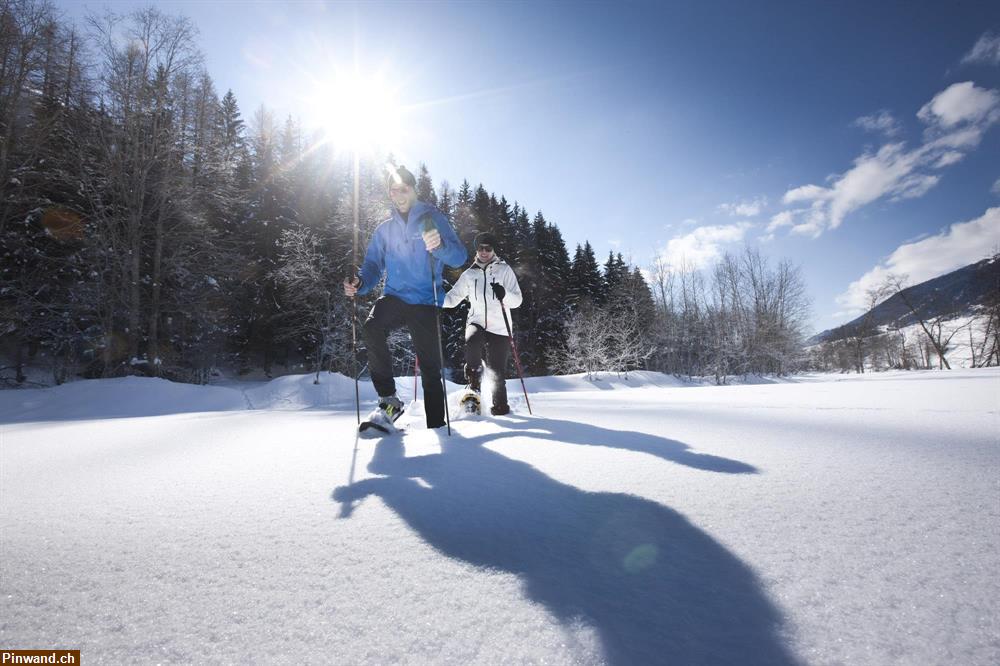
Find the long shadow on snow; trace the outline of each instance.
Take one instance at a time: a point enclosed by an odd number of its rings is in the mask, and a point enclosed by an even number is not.
[[[680,514],[654,502],[626,494],[586,492],[550,478],[526,463],[512,460],[481,446],[495,436],[466,439],[456,436],[441,439],[442,453],[406,458],[402,439],[392,438],[379,441],[368,470],[382,476],[335,489],[333,500],[346,503],[376,494],[420,533],[423,539],[445,555],[476,565],[511,572],[523,578],[526,595],[566,623],[581,618],[598,631],[609,664],[797,664],[780,639],[781,615],[764,594],[755,575],[743,563]]]
[[[598,446],[644,453],[690,467],[702,470],[734,474],[750,474],[759,473],[756,467],[743,462],[723,457],[697,453],[681,442],[640,432],[613,430],[579,422],[540,417],[512,417],[503,419],[504,430],[486,437],[490,441],[508,437],[530,436],[536,439],[549,439],[556,441],[588,446]]]

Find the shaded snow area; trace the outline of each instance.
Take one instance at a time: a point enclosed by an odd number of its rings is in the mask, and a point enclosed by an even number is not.
[[[355,439],[354,383],[341,377],[291,377],[252,386],[193,387],[149,379],[88,381],[45,390],[0,392],[0,646],[81,648],[85,663],[740,664],[997,664],[1000,656],[1000,372],[989,369],[854,376],[812,376],[780,383],[719,387],[687,385],[657,374],[529,379],[533,417],[520,397],[511,416],[455,419],[452,434],[424,429],[419,401],[402,418],[405,433],[378,441]],[[412,378],[399,380],[401,394],[412,398]],[[521,395],[517,380],[508,383],[511,399]]]

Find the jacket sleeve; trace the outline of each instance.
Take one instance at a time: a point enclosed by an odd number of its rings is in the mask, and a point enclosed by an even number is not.
[[[509,309],[517,308],[521,305],[523,298],[516,275],[511,266],[507,264],[503,272],[501,282],[506,292],[504,299],[504,305]]]
[[[446,309],[454,308],[467,298],[468,286],[467,272],[463,272],[459,278],[452,287],[446,294],[442,307]]]
[[[442,261],[448,266],[457,267],[464,265],[468,258],[468,253],[445,216],[440,211],[433,209],[433,217],[434,223],[441,237],[442,244],[431,253],[434,257]]]
[[[363,295],[371,291],[379,281],[385,268],[385,246],[382,227],[377,227],[367,248],[365,257],[359,272],[359,276],[361,280],[361,285],[357,293]]]

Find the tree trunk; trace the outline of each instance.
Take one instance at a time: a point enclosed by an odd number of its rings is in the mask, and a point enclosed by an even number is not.
[[[130,242],[129,283],[128,318],[128,344],[129,361],[130,365],[139,356],[141,317],[141,238],[139,228],[142,221],[138,219],[139,213],[134,210],[128,224],[132,225]]]
[[[148,369],[149,374],[153,376],[159,376],[160,372],[159,367],[158,325],[160,317],[160,304],[162,276],[163,232],[163,221],[166,202],[161,200],[156,217],[154,248],[153,253],[152,278],[148,335],[147,356],[150,365]]]

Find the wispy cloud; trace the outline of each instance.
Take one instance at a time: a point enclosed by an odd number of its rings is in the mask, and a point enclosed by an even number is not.
[[[675,266],[685,266],[693,268],[703,268],[722,255],[725,245],[742,242],[748,230],[754,226],[752,222],[744,221],[729,225],[715,225],[700,227],[685,235],[671,239],[660,253],[667,262]]]
[[[1000,65],[1000,35],[987,32],[980,37],[972,48],[962,59],[962,63],[969,64],[977,64]]]
[[[767,198],[763,196],[749,200],[745,200],[734,203],[723,203],[718,206],[718,210],[733,217],[740,217],[745,218],[758,216],[767,205]]]
[[[902,244],[883,261],[852,283],[845,292],[835,298],[837,303],[845,310],[844,314],[858,314],[865,309],[866,291],[879,287],[890,274],[906,275],[910,284],[917,284],[985,258],[1000,242],[1000,207],[989,208],[981,217],[971,221],[953,224],[942,233],[916,241]]]
[[[774,215],[768,227],[769,233],[786,226],[792,233],[817,238],[827,230],[838,228],[850,214],[867,205],[884,198],[895,201],[921,197],[939,182],[940,176],[935,172],[957,163],[969,152],[977,147],[988,128],[1000,120],[1000,93],[994,90],[979,88],[971,82],[955,83],[939,93],[918,111],[917,116],[926,126],[921,146],[910,150],[902,140],[888,143],[873,152],[867,151],[855,159],[852,168],[831,178],[828,186],[809,184],[790,189],[784,195],[781,202],[791,208]]]
[[[879,133],[883,134],[888,137],[893,137],[899,134],[901,130],[899,123],[888,110],[883,109],[873,114],[861,117],[855,120],[852,125],[868,131]]]
[[[953,84],[938,94],[918,111],[917,117],[929,125],[928,131],[932,132],[940,128],[947,129],[963,123],[978,123],[988,120],[995,121],[1000,103],[1000,92],[976,87],[972,81]]]
[[[1000,196],[1000,178],[998,178],[994,183],[991,189],[992,193],[998,196]]]
[[[766,233],[772,233],[783,227],[792,226],[795,224],[796,214],[797,211],[783,211],[771,217],[771,220],[766,229]]]

